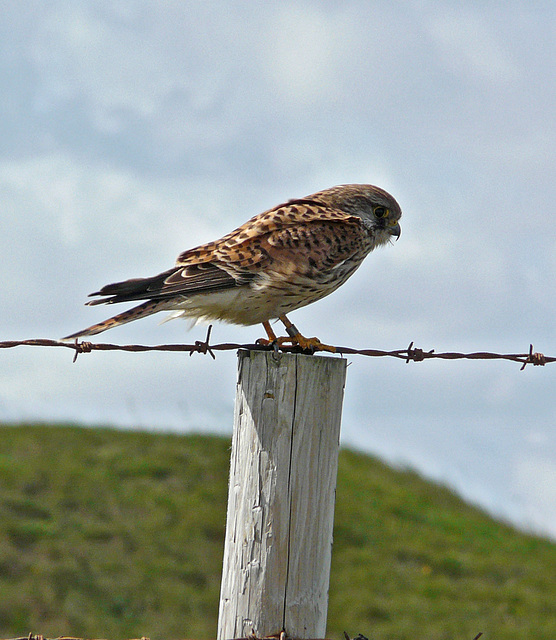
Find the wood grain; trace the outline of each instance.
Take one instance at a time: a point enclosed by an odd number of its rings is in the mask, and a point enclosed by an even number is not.
[[[341,412],[346,371],[346,360],[338,358],[250,351],[240,351],[234,426],[232,444],[228,508],[218,632],[219,640],[255,635],[263,637],[285,629],[289,636],[300,638],[325,637]]]

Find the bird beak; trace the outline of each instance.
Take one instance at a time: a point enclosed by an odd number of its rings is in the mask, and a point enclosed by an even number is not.
[[[401,234],[401,228],[398,222],[395,222],[388,230],[391,235],[396,236],[396,239],[400,239],[399,238]]]

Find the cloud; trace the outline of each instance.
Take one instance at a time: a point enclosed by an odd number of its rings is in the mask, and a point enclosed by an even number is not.
[[[537,5],[466,7],[451,2],[375,3],[290,2],[277,4],[140,2],[76,1],[69,6],[62,2],[13,4],[0,23],[0,179],[1,325],[4,338],[63,335],[108,316],[104,307],[83,307],[86,293],[110,281],[155,273],[170,267],[181,250],[221,236],[251,216],[286,199],[344,182],[372,182],[395,194],[404,211],[400,241],[372,254],[350,281],[333,296],[293,314],[298,327],[327,341],[363,347],[404,348],[410,343],[439,350],[527,350],[530,342],[548,353],[556,335],[553,326],[556,267],[552,212],[554,198],[554,95],[549,80],[555,48],[550,21]],[[523,447],[518,437],[534,424],[543,438],[552,429],[554,408],[550,368],[529,368],[521,374],[508,363],[405,363],[355,359],[349,375],[343,433],[393,457],[417,450],[416,464],[426,470],[444,472],[451,482],[473,484],[484,505],[511,501],[503,490],[507,475],[488,496],[478,490],[505,473],[504,460]],[[0,416],[83,419],[168,426],[229,424],[235,374],[235,359],[230,353],[217,361],[156,355],[82,356],[73,368],[67,353],[4,350]],[[188,333],[179,321],[159,327],[156,317],[117,329],[107,340],[146,342],[203,339],[204,328]],[[215,341],[253,341],[260,329],[216,325]],[[532,504],[536,514],[553,496],[545,490]],[[484,464],[474,464],[479,450]]]
[[[271,90],[280,102],[287,104],[290,109],[320,106],[331,100],[336,101],[344,95],[343,74],[346,56],[349,56],[352,44],[350,40],[350,23],[346,22],[344,13],[340,11],[323,10],[318,5],[287,3],[280,4],[266,34],[263,53],[266,61],[261,66],[271,84]]]
[[[472,80],[485,80],[490,83],[505,84],[515,80],[519,77],[519,69],[513,62],[510,50],[502,41],[494,27],[497,23],[491,20],[485,12],[466,8],[441,7],[430,17],[428,25],[429,33],[442,56],[444,63],[456,73],[462,71]]]
[[[229,192],[226,184],[217,186],[204,180],[179,181],[152,176],[147,180],[130,170],[87,162],[80,164],[77,159],[66,154],[54,153],[22,160],[0,162],[0,195],[2,203],[3,232],[0,237],[0,252],[7,258],[0,263],[0,274],[3,284],[0,293],[0,303],[4,311],[3,326],[22,335],[27,331],[58,337],[64,333],[61,326],[63,310],[87,321],[94,314],[86,314],[83,303],[87,294],[110,281],[132,277],[153,275],[172,266],[180,252],[229,231],[233,224],[225,219],[231,214],[223,205]]]
[[[552,536],[556,538],[556,464],[553,459],[540,455],[527,455],[516,461],[516,472],[512,489],[525,512],[524,520],[533,531],[547,531],[546,522],[550,523],[548,530]],[[542,518],[538,515],[542,513]]]

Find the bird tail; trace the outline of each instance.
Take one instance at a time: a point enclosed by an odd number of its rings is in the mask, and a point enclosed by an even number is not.
[[[61,340],[67,340],[74,339],[79,337],[96,335],[109,329],[158,312],[167,308],[167,306],[163,301],[149,300],[133,308],[118,314],[100,323],[94,325],[65,337]]]

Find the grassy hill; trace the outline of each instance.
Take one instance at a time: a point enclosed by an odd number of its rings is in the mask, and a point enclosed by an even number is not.
[[[211,638],[215,635],[226,506],[229,440],[217,437],[26,425],[0,427],[0,638],[36,633],[117,639],[147,636],[153,639]],[[360,632],[373,640],[470,640],[481,630],[486,640],[556,639],[556,545],[500,524],[442,487],[426,482],[415,473],[395,471],[369,456],[343,450],[340,460],[330,597],[328,636],[339,640],[344,629],[353,636]]]

